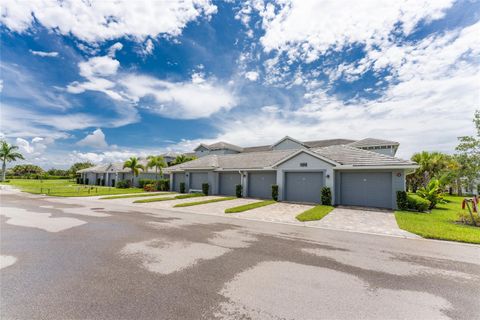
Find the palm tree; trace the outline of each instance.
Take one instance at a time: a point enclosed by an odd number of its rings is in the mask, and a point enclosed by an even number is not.
[[[139,175],[139,170],[144,170],[144,166],[140,164],[137,157],[132,157],[124,163],[123,168],[127,168],[131,169],[132,173],[132,188],[134,185],[134,177]]]
[[[15,161],[19,159],[24,160],[24,156],[20,153],[15,151],[19,148],[18,147],[13,145],[8,144],[7,142],[2,140],[1,142],[0,151],[0,158],[2,161],[2,181],[5,181],[6,175],[6,166],[7,162],[10,162]]]
[[[162,168],[166,167],[166,164],[163,157],[159,155],[157,156],[153,156],[153,155],[147,157],[148,161],[147,166],[149,168],[155,168],[156,177],[155,175],[156,180],[158,180],[158,173],[159,171],[161,175],[162,173]]]
[[[174,165],[177,165],[186,162],[196,159],[196,157],[194,156],[190,156],[190,157],[183,154],[181,154],[176,157],[174,161]]]

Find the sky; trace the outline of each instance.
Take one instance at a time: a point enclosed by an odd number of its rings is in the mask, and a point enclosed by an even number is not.
[[[190,152],[199,144],[224,141],[242,146],[272,144],[287,135],[299,140],[380,138],[400,142],[398,157],[408,158],[415,152],[426,150],[453,153],[458,136],[474,134],[473,113],[480,105],[480,1],[418,0],[393,0],[344,1],[340,0],[222,1],[199,0],[159,1],[3,0],[0,9],[0,138],[18,146],[27,159],[22,163],[32,163],[46,168],[65,168],[78,161],[101,163],[122,161],[131,156],[143,156],[171,151]]]

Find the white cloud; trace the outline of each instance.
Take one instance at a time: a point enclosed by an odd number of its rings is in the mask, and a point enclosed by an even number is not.
[[[35,137],[29,141],[18,136],[15,140],[15,144],[19,147],[20,152],[24,155],[27,161],[35,158],[40,156],[44,154],[47,148],[47,146],[53,143],[55,139],[49,138]]]
[[[388,41],[389,33],[401,24],[403,32],[407,35],[411,33],[419,21],[439,19],[444,15],[444,11],[453,4],[453,0],[446,0],[430,1],[426,0],[386,1],[382,0],[372,1],[344,1],[330,0],[314,1],[292,0],[283,2],[277,9],[271,4],[264,6],[260,13],[263,18],[263,26],[266,34],[261,38],[261,42],[267,52],[274,50],[285,52],[291,58],[301,57],[307,62],[315,60],[329,49],[339,50],[346,45],[356,43],[366,44],[368,48],[375,44],[382,44]]]
[[[37,22],[45,27],[63,35],[72,35],[83,41],[90,42],[100,42],[111,39],[121,38],[127,36],[140,41],[148,37],[154,38],[162,34],[174,36],[179,35],[184,27],[190,22],[204,16],[208,18],[218,10],[209,0],[163,1],[149,1],[145,0],[129,1],[104,1],[100,0],[88,1],[64,0],[31,0],[27,1],[3,0],[0,15],[0,22],[12,31],[25,32]]]
[[[166,117],[184,119],[189,119],[207,117],[221,110],[228,111],[236,105],[236,100],[233,94],[228,89],[214,83],[214,81],[200,81],[194,79],[190,82],[172,82],[160,80],[149,76],[141,75],[128,75],[120,79],[120,83],[125,89],[126,93],[133,102],[138,103],[142,99],[150,100],[150,103],[144,101],[144,104],[148,105],[151,111],[162,115]]]
[[[123,48],[123,44],[119,42],[117,42],[111,46],[108,51],[108,55],[111,57],[115,57],[116,51],[122,50]]]
[[[40,51],[28,50],[34,55],[36,55],[42,57],[56,57],[60,54],[57,52],[46,52]]]
[[[257,81],[259,77],[259,73],[255,71],[250,71],[245,73],[245,78],[251,81]]]
[[[99,149],[105,148],[109,147],[105,139],[105,135],[101,129],[97,129],[91,133],[81,140],[77,142],[77,145],[92,148]]]
[[[142,50],[142,54],[146,56],[152,54],[155,47],[152,40],[148,38],[143,49]]]

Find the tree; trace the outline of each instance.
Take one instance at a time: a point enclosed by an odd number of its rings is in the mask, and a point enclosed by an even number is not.
[[[178,155],[175,159],[173,163],[175,165],[176,165],[190,161],[196,159],[196,157],[194,156],[187,156],[183,154],[182,155]]]
[[[411,160],[417,163],[419,167],[415,172],[407,177],[407,182],[409,186],[414,193],[420,186],[426,187],[431,179],[438,178],[443,174],[448,167],[450,163],[450,156],[439,152],[435,152],[421,151],[423,152],[415,153],[411,158]]]
[[[473,123],[475,124],[476,136],[467,136],[459,137],[459,145],[455,148],[460,153],[454,156],[459,165],[459,167],[456,173],[456,181],[457,189],[460,196],[462,187],[472,187],[480,178],[480,110],[476,110],[474,116]]]
[[[155,168],[156,175],[155,176],[156,180],[158,180],[158,173],[159,171],[161,175],[162,173],[162,168],[166,167],[166,164],[163,157],[159,155],[157,156],[153,156],[153,155],[147,157],[148,161],[147,166],[149,168]]]
[[[7,142],[2,140],[0,143],[0,158],[2,161],[2,181],[5,181],[6,173],[6,165],[8,162],[12,162],[17,160],[19,159],[24,160],[24,156],[20,153],[16,151],[19,147],[12,145],[8,144]]]
[[[32,164],[24,164],[22,165],[17,165],[10,169],[9,170],[10,173],[15,176],[24,176],[33,174],[38,175],[44,174],[44,170],[40,167]]]
[[[137,157],[132,157],[124,163],[123,168],[129,168],[132,172],[132,188],[134,185],[134,177],[139,175],[139,170],[144,170],[144,168],[139,162]]]
[[[78,163],[74,163],[69,169],[70,174],[72,175],[76,175],[76,172],[83,169],[89,168],[95,166],[90,162],[76,162]]]

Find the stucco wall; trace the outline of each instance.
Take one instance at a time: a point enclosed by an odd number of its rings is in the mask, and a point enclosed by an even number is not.
[[[287,139],[286,139],[273,147],[274,150],[284,150],[295,149],[299,149],[303,147],[302,145],[294,141]]]
[[[323,171],[325,179],[325,186],[330,188],[332,192],[332,198],[333,202],[335,197],[334,182],[334,174],[333,170],[334,166],[329,163],[312,156],[306,153],[301,153],[293,158],[279,165],[277,169],[277,184],[279,187],[279,200],[284,200],[284,179],[286,171],[301,171],[305,172],[312,171]],[[305,163],[308,165],[305,167],[301,167],[300,164]]]

